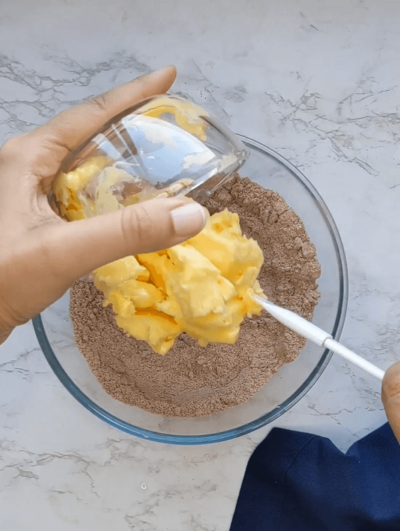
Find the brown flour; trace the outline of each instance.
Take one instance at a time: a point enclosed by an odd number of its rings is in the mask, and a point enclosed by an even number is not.
[[[305,344],[304,340],[264,313],[259,317],[244,320],[239,339],[235,345],[211,344],[204,349],[186,334],[182,334],[168,354],[161,356],[153,352],[147,344],[127,336],[116,324],[112,308],[102,308],[103,294],[92,284],[80,280],[72,287],[70,311],[78,347],[85,356],[91,369],[107,393],[124,403],[167,416],[196,417],[221,412],[248,400],[286,363],[293,361]],[[226,208],[239,214],[243,233],[257,240],[264,254],[265,261],[260,273],[259,281],[267,296],[273,301],[311,319],[319,296],[316,280],[320,275],[320,268],[313,245],[310,241],[299,218],[278,194],[265,189],[245,178],[235,177],[220,190],[206,205],[211,214]]]

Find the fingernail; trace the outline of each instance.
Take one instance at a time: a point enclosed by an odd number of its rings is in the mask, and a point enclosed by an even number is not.
[[[196,203],[191,203],[175,209],[171,211],[172,222],[177,236],[193,236],[202,230],[206,222],[206,214],[204,208],[200,205]]]
[[[165,75],[166,71],[171,69],[172,68],[176,68],[172,65],[170,65],[160,69],[152,71],[139,77],[146,77],[144,76],[151,77],[156,77]]]

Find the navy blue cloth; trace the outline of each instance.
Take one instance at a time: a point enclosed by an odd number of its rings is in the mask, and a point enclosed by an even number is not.
[[[257,447],[248,464],[239,496],[230,531],[368,531],[387,530],[400,531],[400,447],[389,425],[385,425],[351,446],[346,454],[337,449],[329,439],[309,434],[274,428],[265,440]]]

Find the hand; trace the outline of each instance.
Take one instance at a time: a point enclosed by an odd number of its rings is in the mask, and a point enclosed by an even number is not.
[[[182,199],[162,199],[150,201],[99,217],[71,223],[64,222],[50,208],[47,198],[55,175],[66,156],[99,129],[104,123],[142,99],[168,91],[177,74],[172,66],[135,80],[62,113],[46,124],[29,133],[11,139],[0,149],[0,345],[16,326],[25,323],[63,295],[74,281],[105,264],[132,254],[151,252],[175,245],[193,236],[203,228],[206,220],[204,210],[195,203],[189,204]]]
[[[383,380],[382,389],[382,399],[389,422],[400,445],[400,362],[391,366],[386,372]]]

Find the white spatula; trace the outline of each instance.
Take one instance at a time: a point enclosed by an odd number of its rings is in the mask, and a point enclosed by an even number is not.
[[[254,299],[271,315],[280,322],[303,337],[338,354],[347,360],[351,362],[378,379],[382,381],[385,373],[386,372],[371,363],[333,339],[331,335],[293,312],[278,306],[271,302],[254,294]]]

